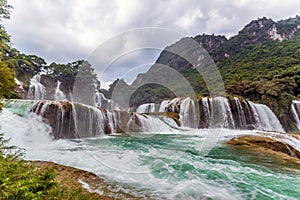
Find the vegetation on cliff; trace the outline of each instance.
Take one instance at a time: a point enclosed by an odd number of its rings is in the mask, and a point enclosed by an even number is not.
[[[270,19],[265,18],[254,20],[247,25],[235,36],[229,39],[222,36],[208,35],[199,35],[192,38],[204,47],[215,62],[223,78],[226,94],[243,97],[249,100],[265,104],[271,108],[279,118],[287,130],[297,130],[288,123],[292,119],[290,108],[292,101],[300,97],[300,31],[300,16],[276,22]],[[173,53],[169,52],[165,49],[160,55],[156,62],[170,67],[181,73],[191,85],[196,93],[200,96],[207,96],[210,94],[201,74],[195,70],[191,64],[181,57]],[[153,87],[153,85],[149,85],[139,89],[136,93],[134,105],[151,102],[144,91],[151,91],[152,102],[158,102],[165,98],[173,98],[169,93],[161,93],[162,87]],[[153,65],[148,72],[139,75],[133,84],[149,77],[153,76],[152,72],[156,65]],[[176,48],[185,44],[181,40],[170,46]],[[159,72],[156,76],[160,76]]]
[[[77,76],[79,71],[88,70],[89,79],[93,79],[91,80],[95,89],[99,89],[100,84],[92,66],[83,60],[79,60],[72,62],[64,64],[54,62],[49,64],[42,58],[36,55],[29,55],[21,53],[17,49],[13,48],[11,42],[9,34],[6,32],[5,28],[1,23],[2,21],[10,18],[10,14],[12,7],[8,4],[6,0],[0,0],[0,12],[1,10],[0,19],[0,98],[15,98],[22,97],[15,91],[18,90],[15,80],[15,78],[22,82],[24,90],[27,90],[29,86],[31,78],[38,73],[42,72],[47,76],[53,79],[53,81],[59,80],[63,82],[68,82],[71,89]],[[88,71],[85,71],[81,74],[80,81],[87,79],[81,75]]]

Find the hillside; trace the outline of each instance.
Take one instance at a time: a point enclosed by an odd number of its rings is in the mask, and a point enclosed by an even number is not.
[[[252,100],[260,100],[257,97],[246,95],[241,91],[235,91],[232,86],[236,83],[240,86],[240,81],[257,81],[267,79],[269,80],[283,76],[284,71],[298,71],[293,68],[299,64],[299,44],[300,22],[300,16],[276,22],[270,19],[264,18],[252,21],[241,30],[237,35],[227,40],[224,36],[206,35],[198,35],[193,38],[204,47],[214,60],[222,75],[228,93],[244,96]],[[156,64],[164,64],[174,69],[183,75],[191,84],[197,93],[204,96],[208,95],[207,89],[200,74],[196,72],[190,64],[181,57],[165,50],[164,50],[157,59]],[[134,87],[140,80],[144,80],[154,75],[152,72],[156,65],[153,65],[148,72],[139,75],[132,85]],[[182,45],[182,39],[174,44],[170,45],[170,47]],[[294,93],[288,92],[297,97],[297,86],[293,86]],[[293,73],[294,80],[290,84],[295,85],[295,78]],[[288,74],[286,77],[290,77]]]

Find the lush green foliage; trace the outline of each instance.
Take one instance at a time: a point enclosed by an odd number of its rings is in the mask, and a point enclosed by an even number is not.
[[[36,199],[71,199],[69,200],[78,199],[92,199],[96,197],[91,194],[84,194],[81,189],[73,189],[67,188],[56,183],[54,179],[56,175],[52,168],[40,169],[29,163],[21,159],[22,154],[16,147],[12,146],[6,146],[7,140],[4,139],[3,134],[0,134],[0,199],[4,199],[8,200],[15,199],[29,200]]]
[[[8,66],[7,64],[1,61],[0,62],[0,98],[6,97],[4,98],[10,98],[13,94],[13,90],[15,86],[14,73]]]
[[[222,63],[219,67],[224,79],[227,90],[228,93],[245,97],[249,99],[259,101],[268,105],[279,115],[285,112],[287,112],[292,99],[299,97],[300,87],[300,36],[292,39],[281,42],[271,42],[257,46],[249,50],[245,50],[228,59],[227,61]]]
[[[0,197],[3,199],[32,199],[37,198],[42,199],[43,196],[45,196],[48,190],[55,186],[54,177],[54,172],[51,170],[40,171],[35,168],[31,165],[27,164],[23,161],[19,159],[20,154],[15,147],[9,146],[5,146],[7,141],[3,137],[3,133],[0,136],[0,192]]]

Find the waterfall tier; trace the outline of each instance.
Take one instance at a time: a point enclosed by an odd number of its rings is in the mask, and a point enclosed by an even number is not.
[[[41,77],[38,73],[37,75],[33,76],[30,81],[30,84],[28,92],[28,97],[29,99],[38,100],[43,100],[45,98],[46,90],[44,85],[40,83],[41,79]]]
[[[60,88],[61,82],[62,81],[57,80],[57,85],[55,90],[54,99],[56,101],[67,101],[66,95],[62,92]]]
[[[170,100],[166,100],[161,103],[159,110],[161,112],[171,112],[178,113],[181,126],[195,128],[218,128],[241,129],[253,129],[267,131],[272,131],[285,132],[280,122],[276,116],[267,105],[254,103],[250,101],[240,99],[236,97],[230,99],[223,97],[216,97],[212,98],[208,97],[200,98],[196,101],[188,97],[186,98],[177,98]]]
[[[143,104],[139,106],[136,110],[137,113],[152,113],[158,111],[156,108],[158,107],[156,104],[152,103],[146,103],[148,104]]]
[[[295,123],[296,127],[297,125],[298,130],[300,130],[300,101],[295,100],[292,102],[291,109],[292,115],[294,119]]]
[[[66,138],[81,138],[101,136],[101,135],[114,133],[147,132],[176,131],[177,125],[173,119],[165,116],[151,116],[123,111],[112,111],[83,104],[67,102],[43,100],[44,101],[22,100],[2,100],[4,108],[14,113],[24,117],[28,117],[30,113],[34,113],[42,117],[43,121],[50,125],[52,129],[51,132],[55,139]]]

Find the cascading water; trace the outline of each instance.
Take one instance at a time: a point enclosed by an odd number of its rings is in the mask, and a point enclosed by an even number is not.
[[[99,108],[110,109],[111,109],[111,100],[106,98],[107,97],[103,96],[105,95],[99,92],[96,92],[94,96],[94,106]]]
[[[129,130],[129,132],[145,132],[166,130],[171,131],[176,123],[173,119],[166,120],[167,117],[156,117],[144,116],[136,114],[130,117],[130,113],[123,111],[111,111],[82,104],[66,102],[43,100],[44,101],[21,100],[4,100],[4,108],[23,117],[27,117],[30,113],[34,113],[42,117],[45,122],[52,128],[52,135],[55,139],[66,138],[81,138],[92,137],[119,132],[123,132]],[[169,120],[173,121],[173,125],[168,125]],[[130,124],[129,129],[127,124]],[[132,119],[137,118],[136,121]]]
[[[210,116],[209,128],[229,128],[233,129],[235,128],[235,124],[233,118],[230,106],[227,98],[223,97],[217,97],[213,98],[209,98],[210,109],[209,113],[210,111],[211,118]]]
[[[67,101],[67,99],[65,95],[61,90],[60,87],[61,83],[58,79],[57,81],[57,85],[55,91],[54,97],[55,101]]]
[[[253,102],[249,101],[248,102],[248,103],[253,113],[253,114],[255,121],[255,128],[258,130],[272,131],[285,132],[280,122],[276,116],[271,110],[268,106],[261,104],[254,104]]]
[[[291,107],[292,114],[295,121],[296,125],[298,129],[299,131],[300,129],[300,120],[299,116],[300,112],[300,101],[294,100],[293,101]]]
[[[102,93],[96,92],[95,94],[94,101],[94,105],[97,107],[101,107],[102,106],[102,102],[105,98],[106,99],[104,95]]]
[[[183,126],[195,128],[218,128],[241,129],[253,129],[269,131],[285,132],[276,116],[266,105],[258,104],[249,101],[241,100],[236,97],[234,97],[232,105],[230,105],[229,100],[224,97],[203,97],[198,103],[200,112],[198,112],[190,98],[176,98],[171,100],[163,101],[160,106],[159,111],[162,112],[173,112],[179,114],[180,120]],[[199,120],[199,126],[194,122]],[[300,111],[300,105],[299,108]]]
[[[238,115],[238,120],[239,124],[238,122],[240,128],[243,129],[247,127],[246,117],[244,112],[243,109],[242,105],[239,98],[235,97],[234,98],[235,104],[237,109]]]
[[[294,167],[285,161],[252,151],[233,148],[222,143],[232,138],[244,135],[264,136],[287,144],[300,151],[300,140],[287,134],[258,132],[258,131],[223,129],[220,138],[210,153],[204,156],[200,153],[202,144],[206,142],[207,129],[179,129],[172,119],[166,117],[133,113],[122,111],[110,111],[80,104],[73,104],[66,102],[19,100],[3,100],[4,109],[0,114],[0,131],[5,133],[5,136],[11,138],[10,144],[26,149],[26,160],[46,160],[83,169],[103,176],[105,180],[114,184],[112,188],[119,192],[129,191],[135,197],[132,199],[226,199],[230,200],[251,199],[296,199],[300,196],[300,192],[297,188],[300,184],[300,177],[299,166]],[[240,108],[238,116],[254,114],[253,109],[261,127],[276,127],[279,122],[271,122],[275,116],[268,107],[250,102],[240,101]],[[214,109],[219,109],[223,112],[227,112],[226,100],[222,99],[213,100],[203,98],[199,105],[203,105],[201,110],[213,119],[216,115]],[[151,132],[147,135],[139,134],[119,136],[94,137],[122,129],[123,122],[130,133],[136,126],[140,132]],[[168,105],[175,110],[179,109],[183,113],[193,107],[192,100],[187,98],[180,101],[176,100],[176,106]],[[81,137],[92,137],[94,138],[81,138],[74,140],[53,140],[53,124],[57,124],[57,138],[72,138],[67,135],[68,131]],[[101,185],[92,185],[98,193],[109,190]],[[266,122],[261,122],[260,115],[267,117]],[[237,107],[239,103],[235,100],[233,104]],[[74,124],[78,125],[75,132]],[[169,133],[176,130],[176,134]],[[155,134],[164,132],[169,134]]]
[[[154,133],[169,132],[177,132],[178,127],[174,120],[164,116],[160,116],[148,115],[141,114],[135,113],[137,114],[132,115],[130,119],[127,124],[127,132],[150,132]]]
[[[110,121],[105,117],[105,113],[101,110],[91,106],[80,104],[75,104],[67,102],[41,101],[37,101],[35,105],[32,106],[31,111],[43,117],[47,123],[51,126],[53,130],[52,133],[56,139],[63,138],[78,138],[93,137],[111,133],[110,130],[105,130],[104,125]]]
[[[41,100],[45,98],[46,90],[44,86],[40,83],[41,75],[37,74],[38,75],[33,76],[30,81],[30,84],[28,92],[28,98],[31,99],[37,100]]]
[[[154,112],[156,111],[156,107],[155,103],[146,103],[148,104],[143,104],[139,106],[136,110],[137,113],[149,113]]]
[[[159,108],[159,112],[166,112],[167,106],[168,105],[170,101],[169,100],[165,100],[163,101],[162,101]]]
[[[203,111],[206,118],[207,119],[209,120],[211,116],[210,111],[210,109],[208,97],[204,97],[203,99],[202,97],[202,101]]]
[[[180,106],[179,120],[181,124],[181,126],[186,127],[197,128],[198,124],[197,122],[198,122],[199,113],[197,111],[194,100],[190,99],[192,98],[187,97],[181,101]]]
[[[257,131],[229,130],[222,130],[222,135],[219,141],[208,155],[202,156],[199,152],[199,148],[205,140],[206,130],[191,131],[172,134],[161,134],[113,136],[72,140],[53,140],[49,136],[51,129],[40,116],[32,113],[26,118],[14,115],[5,108],[0,114],[0,122],[1,132],[5,132],[5,137],[11,138],[9,145],[16,145],[26,150],[25,159],[32,160],[44,160],[79,168],[92,172],[103,177],[106,182],[113,184],[105,188],[105,182],[92,184],[89,189],[102,193],[111,190],[116,191],[119,196],[125,191],[130,194],[119,199],[218,199],[230,200],[251,199],[299,199],[300,193],[298,187],[300,183],[299,165],[261,154],[255,151],[244,150],[240,148],[234,148],[222,143],[233,137],[245,135],[263,135],[288,144],[299,150],[300,140],[287,134],[271,133],[257,133]]]

